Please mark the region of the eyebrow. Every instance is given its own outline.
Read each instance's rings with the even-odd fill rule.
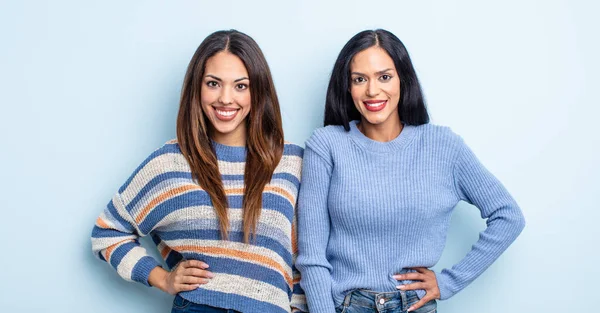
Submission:
[[[376,74],[382,74],[387,72],[393,70],[392,68],[389,68],[382,70],[375,73]],[[352,72],[351,75],[355,75],[366,76],[365,74],[358,72]]]
[[[207,74],[206,77],[210,77],[220,82],[222,82],[222,79],[216,76],[209,74]],[[234,81],[234,82],[238,82],[244,80],[250,80],[246,77],[242,77],[240,78],[239,78],[235,80]]]

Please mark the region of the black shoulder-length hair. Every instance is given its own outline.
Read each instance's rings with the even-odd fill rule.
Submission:
[[[408,125],[420,125],[429,123],[429,116],[426,108],[422,90],[408,53],[403,43],[393,34],[386,30],[379,29],[362,31],[351,38],[342,49],[335,63],[327,90],[324,120],[324,126],[333,125],[343,125],[346,131],[350,129],[349,122],[353,120],[360,120],[361,116],[354,104],[350,92],[350,84],[351,80],[350,65],[353,58],[356,54],[370,47],[377,46],[385,50],[392,59],[400,79],[401,90],[398,110],[401,122]]]

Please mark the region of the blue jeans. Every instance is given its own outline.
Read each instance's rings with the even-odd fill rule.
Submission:
[[[345,297],[342,305],[336,308],[337,313],[403,313],[411,306],[419,301],[419,299],[415,291],[404,291],[382,292],[378,292],[367,290],[357,289],[349,292]],[[419,313],[437,313],[437,301],[431,300],[420,308],[410,312]]]
[[[201,304],[194,303],[187,300],[178,295],[174,299],[171,313],[240,313],[234,310],[228,309],[219,308]]]

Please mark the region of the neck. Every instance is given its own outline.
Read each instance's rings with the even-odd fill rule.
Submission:
[[[232,132],[226,133],[220,133],[217,131],[213,131],[211,136],[212,140],[220,144],[228,146],[246,146],[246,127],[239,127]]]
[[[390,121],[386,121],[382,123],[378,124],[370,124],[366,119],[362,118],[360,123],[356,127],[367,137],[375,141],[384,142],[388,142],[393,140],[399,136],[403,128],[403,126],[399,118]]]

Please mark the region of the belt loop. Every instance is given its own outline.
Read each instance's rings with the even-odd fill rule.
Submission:
[[[344,299],[343,305],[345,308],[349,307],[353,291],[351,291],[347,293]]]
[[[408,305],[407,301],[406,292],[401,290],[400,289],[400,293],[402,305],[402,311],[404,311],[408,309]]]

